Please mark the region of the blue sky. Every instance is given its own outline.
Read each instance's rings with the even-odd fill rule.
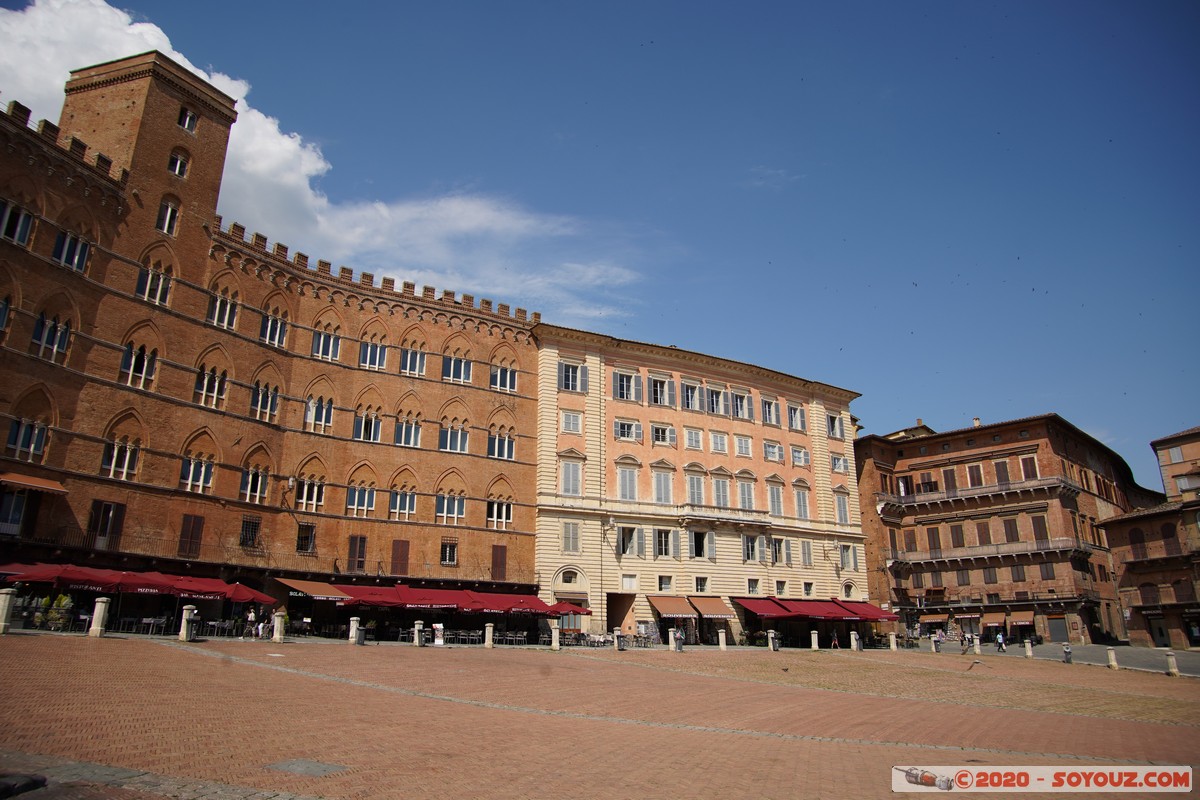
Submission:
[[[541,311],[546,321],[743,360],[861,392],[852,409],[869,433],[885,433],[922,419],[938,430],[1055,411],[1125,456],[1142,486],[1162,489],[1148,441],[1198,424],[1198,372],[1187,350],[1200,332],[1195,309],[1200,257],[1200,6],[1194,2],[912,3],[515,2],[391,3],[226,2],[184,3],[45,0],[35,5],[0,0],[0,101],[18,99],[56,120],[67,69],[157,47],[187,61],[241,100],[220,207],[224,215],[312,257]]]

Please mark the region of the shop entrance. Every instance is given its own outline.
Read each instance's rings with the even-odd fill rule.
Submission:
[[[607,632],[611,632],[612,628],[619,626],[624,633],[636,633],[636,622],[633,612],[634,602],[636,598],[636,594],[614,593],[609,592],[606,596],[606,608]]]
[[[1156,647],[1170,647],[1170,640],[1165,621],[1162,617],[1155,617],[1147,619],[1153,641]]]
[[[1047,617],[1048,640],[1057,643],[1069,642],[1066,619],[1062,617]]]

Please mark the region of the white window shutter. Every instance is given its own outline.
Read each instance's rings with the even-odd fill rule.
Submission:
[[[619,395],[619,381],[620,375],[616,370],[612,372],[611,390],[613,399],[618,399]]]
[[[687,540],[688,558],[693,559],[696,557],[694,532],[690,530],[687,533]]]
[[[619,438],[619,431],[620,425],[619,421],[614,420],[613,425],[613,435],[614,439]]]
[[[670,446],[675,447],[677,444],[677,433],[674,427],[670,427],[668,430],[668,442]]]
[[[858,571],[859,567],[858,552],[857,547],[852,545],[851,550],[853,556],[852,567],[853,571]]]
[[[715,545],[715,531],[709,530],[706,535],[706,551],[708,555],[708,559],[715,562],[716,558]]]
[[[579,391],[586,393],[588,392],[588,368],[585,364],[579,367]]]
[[[789,566],[791,566],[793,562],[792,551],[792,542],[790,539],[786,539],[784,543],[785,559],[785,563]]]
[[[644,528],[636,528],[636,541],[637,555],[640,559],[645,557],[645,543]]]
[[[643,384],[641,374],[633,376],[633,399],[638,403],[642,402],[643,396]]]
[[[671,554],[674,559],[679,559],[680,555],[680,531],[676,529],[671,532],[671,546],[672,550]]]
[[[643,438],[643,431],[642,424],[639,422],[634,424],[634,437],[637,442],[642,442]]]
[[[758,561],[765,563],[768,559],[768,547],[769,541],[765,535],[758,535]]]
[[[674,379],[666,381],[667,399],[667,404],[672,407],[676,407],[676,388]]]

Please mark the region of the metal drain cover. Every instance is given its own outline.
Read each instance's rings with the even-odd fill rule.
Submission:
[[[266,765],[266,768],[312,777],[321,777],[348,769],[342,765],[330,764],[304,759],[296,759]]]

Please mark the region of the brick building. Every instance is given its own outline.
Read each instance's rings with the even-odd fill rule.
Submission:
[[[808,647],[808,631],[823,615],[804,616],[819,598],[868,599],[849,406],[856,393],[766,369],[669,347],[635,342],[543,324],[535,328],[540,352],[537,557],[544,601],[569,600],[590,606],[592,629],[662,634],[667,627],[685,628],[690,639],[714,643],[721,627],[734,639],[750,628],[761,629],[756,600],[771,597],[789,600]]]
[[[1165,502],[1106,520],[1102,523],[1112,550],[1130,642],[1135,645],[1180,648],[1200,648],[1200,601],[1196,596],[1200,583],[1200,428],[1193,428],[1151,442],[1157,457],[1166,498]]]
[[[13,102],[0,118],[0,298],[0,425],[5,426],[0,560],[62,560],[224,577],[263,586],[265,576],[365,575],[454,586],[531,591],[534,585],[536,350],[531,333],[538,316],[487,301],[405,284],[316,263],[236,224],[225,226],[215,213],[234,107],[231,99],[159,53],[152,52],[73,72],[60,123],[29,128],[28,110]]]
[[[1114,579],[1112,556],[1099,521],[1158,502],[1161,497],[1136,485],[1127,464],[1114,452],[1057,415],[1050,414],[938,433],[918,420],[916,426],[889,434],[863,436],[855,444],[871,596],[888,601],[910,630],[978,633],[989,641],[1001,630],[1014,640],[1035,635],[1058,642],[1091,643],[1125,637]]]

